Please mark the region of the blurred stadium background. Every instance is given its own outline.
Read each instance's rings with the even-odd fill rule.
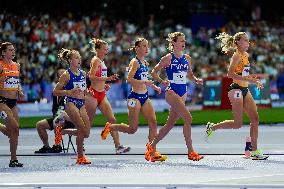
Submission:
[[[246,31],[251,38],[250,59],[254,73],[263,74],[265,89],[260,92],[250,85],[251,92],[260,108],[260,123],[283,123],[284,103],[284,23],[282,7],[270,1],[259,0],[217,1],[203,0],[175,0],[136,1],[124,0],[115,1],[109,0],[98,0],[94,1],[80,0],[63,0],[35,1],[15,0],[1,2],[0,11],[0,42],[9,41],[16,46],[16,61],[21,64],[21,82],[27,98],[19,104],[21,119],[21,127],[34,127],[36,121],[45,116],[51,115],[51,93],[56,81],[55,74],[57,69],[68,67],[57,60],[57,53],[62,47],[76,49],[81,53],[83,69],[88,70],[90,61],[93,55],[89,41],[94,37],[103,39],[109,42],[110,51],[105,61],[108,68],[108,74],[116,73],[120,74],[120,79],[113,83],[108,95],[110,101],[117,115],[117,119],[125,122],[127,109],[125,99],[130,91],[130,85],[125,82],[126,76],[125,69],[133,55],[127,50],[136,37],[143,36],[149,40],[151,50],[147,58],[152,68],[159,61],[160,57],[167,53],[165,38],[169,32],[178,31],[185,33],[188,44],[185,51],[193,57],[193,70],[195,74],[205,80],[204,86],[197,86],[188,80],[189,88],[187,102],[188,108],[193,110],[193,124],[202,124],[208,121],[219,121],[232,117],[230,111],[222,110],[230,108],[228,100],[226,87],[231,82],[226,77],[227,68],[229,64],[229,56],[221,54],[218,43],[214,38],[220,32],[225,31],[231,34],[240,31]],[[150,89],[149,93],[157,111],[159,124],[163,124],[166,120],[168,106],[164,100],[164,95],[158,95]],[[104,125],[104,120],[99,115],[95,121],[95,125]],[[245,122],[249,123],[246,117]]]

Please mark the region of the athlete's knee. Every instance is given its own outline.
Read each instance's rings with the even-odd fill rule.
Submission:
[[[138,130],[138,126],[136,127],[129,127],[128,135],[129,134],[133,134]]]
[[[84,134],[84,138],[88,138],[90,134],[90,130],[89,129],[85,129],[83,133]]]
[[[37,130],[42,130],[43,128],[43,124],[41,122],[37,122],[36,125]]]

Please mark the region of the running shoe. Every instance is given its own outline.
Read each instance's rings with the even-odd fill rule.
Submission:
[[[50,151],[52,153],[58,153],[62,152],[63,149],[62,149],[61,145],[53,145]]]
[[[118,154],[124,154],[130,151],[132,149],[130,147],[122,146],[124,145],[120,145],[115,149],[117,155]]]
[[[151,162],[160,161],[164,161],[168,158],[167,157],[166,155],[162,155],[158,152],[156,151],[154,154],[154,156],[152,155],[154,150],[150,144],[148,143],[147,142],[146,147],[145,158],[146,160]]]
[[[86,157],[87,156],[84,156],[80,158],[78,156],[76,163],[76,164],[83,165],[91,164],[91,160],[90,162]]]
[[[51,149],[48,145],[48,147],[44,146],[43,147],[33,153],[50,153]]]
[[[213,132],[212,128],[214,125],[214,123],[212,123],[208,122],[206,125],[206,126],[205,141],[208,142],[209,142],[209,139],[213,136]]]
[[[250,156],[252,160],[266,160],[269,156],[268,155],[264,155],[261,150],[257,149],[259,150],[253,151],[251,152],[251,156]]]
[[[105,125],[105,126],[101,133],[101,139],[104,140],[106,139],[110,132],[110,127],[111,123],[107,122]]]
[[[23,164],[18,162],[18,160],[10,160],[9,167],[23,167]]]
[[[194,161],[198,161],[204,158],[204,156],[200,155],[194,151],[190,152],[188,155],[188,159]]]
[[[157,161],[164,161],[168,159],[169,158],[165,155],[160,154],[160,152],[156,151],[154,157],[156,162]]]

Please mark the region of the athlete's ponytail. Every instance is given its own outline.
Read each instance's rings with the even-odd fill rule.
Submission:
[[[242,36],[247,35],[245,32],[239,32],[237,33],[233,36],[230,35],[224,32],[222,33],[221,33],[215,38],[219,40],[220,40],[221,44],[221,51],[226,54],[232,49],[235,49],[237,47],[237,43],[241,38]]]
[[[89,42],[92,44],[92,52],[96,53],[97,49],[100,49],[102,45],[106,45],[109,44],[105,41],[100,39],[94,38]]]
[[[72,54],[72,50],[67,49],[63,48],[62,48],[59,53],[58,56],[59,60],[60,58],[61,60],[66,62],[69,63],[69,59],[70,59]]]
[[[140,37],[136,39],[134,43],[135,44],[131,46],[128,50],[134,52],[136,51],[136,47],[138,47],[142,41],[145,41],[143,40],[147,41],[145,38],[141,37]]]

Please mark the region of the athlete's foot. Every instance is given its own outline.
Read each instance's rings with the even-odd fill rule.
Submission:
[[[264,155],[261,150],[257,149],[259,150],[253,151],[251,152],[251,156],[250,156],[252,160],[266,160],[269,156],[268,155]]]
[[[156,151],[154,155],[155,162],[156,161],[164,161],[168,159],[169,158],[165,155],[160,154],[160,152]]]
[[[91,160],[90,162],[86,157],[87,156],[84,156],[79,158],[78,156],[76,163],[76,164],[83,165],[91,164]]]
[[[160,161],[164,161],[168,158],[167,157],[166,155],[161,155],[158,151],[154,152],[154,150],[152,146],[148,143],[146,145],[145,159],[148,161],[153,162]]]
[[[101,133],[101,139],[104,140],[106,139],[110,132],[110,129],[111,123],[107,122],[105,125],[105,126]]]
[[[115,149],[117,155],[118,154],[124,154],[130,151],[132,149],[130,147],[122,146],[124,145],[120,145]]]
[[[23,167],[23,164],[18,162],[18,160],[10,160],[9,167]]]
[[[194,151],[190,152],[188,155],[188,159],[194,161],[198,161],[204,158],[204,156],[200,155]]]
[[[61,145],[53,145],[50,151],[52,153],[58,153],[62,152],[63,149],[62,149]]]
[[[214,125],[214,123],[212,123],[208,122],[206,125],[205,137],[205,141],[208,142],[209,142],[209,139],[213,136],[213,132],[212,128]]]
[[[150,143],[147,143],[146,146],[145,158],[147,161],[154,162],[154,161],[153,150],[154,152],[152,145],[151,147]]]
[[[50,153],[51,149],[49,146],[43,146],[43,147],[33,153]]]

